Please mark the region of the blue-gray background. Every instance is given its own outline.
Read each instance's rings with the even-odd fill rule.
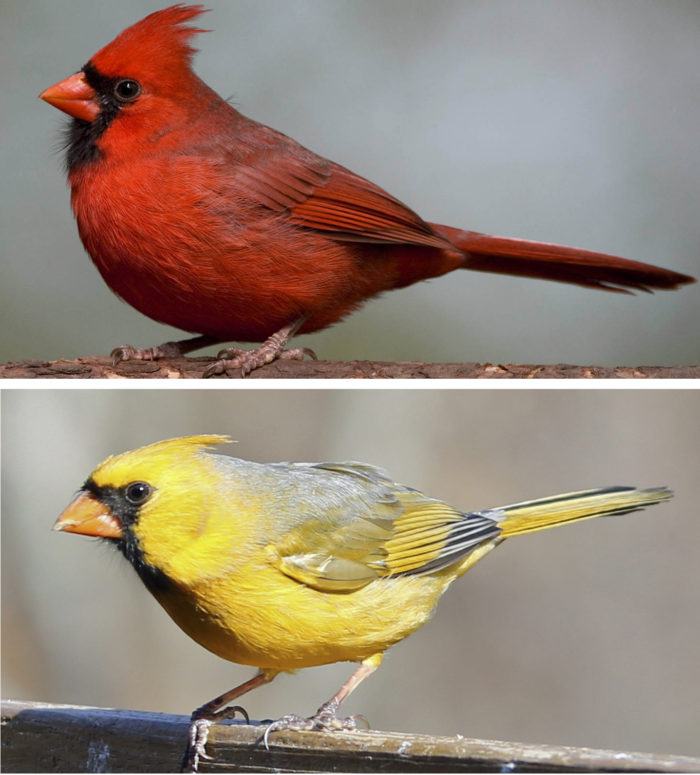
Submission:
[[[623,517],[595,520],[509,540],[455,583],[442,599],[432,622],[387,653],[383,666],[348,699],[347,713],[363,712],[378,729],[698,755],[700,606],[698,432],[700,425],[700,391],[668,390],[284,390],[215,390],[4,390],[2,398],[2,679],[3,697],[185,713],[254,674],[252,668],[227,663],[194,643],[170,620],[119,554],[91,539],[51,532],[52,524],[90,472],[105,456],[170,436],[212,432],[229,433],[240,442],[221,451],[256,460],[360,460],[383,466],[398,480],[466,510],[493,507],[541,496],[609,484],[668,485],[677,493],[671,502]],[[334,693],[352,669],[349,663],[298,671],[242,698],[252,718],[271,718],[288,712],[309,713]]]
[[[700,273],[700,45],[700,4],[695,0],[543,0],[536,2],[497,0],[293,0],[213,0],[203,25],[215,31],[199,39],[198,74],[247,113],[382,185],[430,220],[492,233],[571,244],[656,263],[696,275]],[[3,105],[0,195],[2,282],[0,286],[0,360],[105,354],[118,344],[151,345],[180,335],[143,317],[111,294],[82,250],[72,218],[57,145],[63,116],[35,98],[41,90],[78,69],[94,52],[132,22],[165,4],[160,0],[4,0],[0,5],[0,80]],[[567,362],[618,365],[693,363],[700,353],[700,287],[633,298],[546,283],[463,272],[386,296],[328,332],[304,338],[322,357],[514,362]]]

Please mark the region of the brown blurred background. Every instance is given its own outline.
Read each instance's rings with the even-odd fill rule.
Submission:
[[[233,453],[253,460],[360,460],[386,467],[395,478],[468,511],[578,489],[612,484],[669,485],[677,493],[673,501],[636,514],[583,523],[509,541],[458,581],[444,597],[431,624],[388,652],[383,667],[351,697],[346,711],[365,713],[375,728],[535,742],[699,755],[700,665],[699,463],[700,392],[689,390],[156,390],[3,390],[2,403],[2,697],[187,713],[204,701],[252,675],[252,669],[224,662],[188,639],[166,616],[119,554],[94,541],[50,532],[52,523],[96,464],[109,454],[179,434],[225,432],[240,440]],[[253,718],[275,717],[287,712],[310,713],[337,688],[352,668],[347,664],[300,671],[244,698]]]

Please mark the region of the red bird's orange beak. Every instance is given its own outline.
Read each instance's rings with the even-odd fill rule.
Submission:
[[[83,491],[72,502],[59,517],[54,526],[54,530],[96,537],[120,539],[124,536],[119,520],[102,503],[89,493]]]
[[[40,98],[71,116],[91,123],[98,115],[100,111],[95,92],[86,81],[83,73],[77,73],[48,88],[39,95]]]

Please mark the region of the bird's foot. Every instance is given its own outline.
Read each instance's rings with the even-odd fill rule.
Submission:
[[[130,345],[125,345],[116,348],[110,353],[114,367],[121,361],[136,360],[144,360],[149,361],[181,357],[194,350],[214,344],[220,343],[222,340],[202,335],[184,340],[166,342],[158,346],[142,349],[135,348]]]
[[[206,378],[217,375],[225,374],[230,370],[239,370],[243,378],[253,371],[276,360],[303,360],[307,356],[317,361],[317,355],[309,348],[280,349],[276,342],[269,340],[258,348],[251,350],[244,350],[236,348],[228,348],[218,353],[217,360],[206,369],[203,375]]]
[[[247,723],[251,723],[248,714],[242,706],[232,706],[213,713],[204,713],[201,708],[193,712],[190,721],[188,744],[181,765],[181,772],[197,773],[200,759],[205,759],[209,760],[213,758],[206,753],[205,747],[209,736],[209,732],[212,725],[235,717],[236,713],[240,713]]]
[[[112,350],[110,354],[114,366],[123,361],[134,360],[143,360],[150,361],[168,358],[174,358],[181,357],[183,353],[180,346],[180,342],[173,341],[164,343],[161,345],[143,349],[137,349],[129,345],[120,346]]]
[[[293,714],[288,714],[273,722],[268,726],[262,738],[265,748],[269,750],[269,735],[274,732],[289,729],[295,731],[351,731],[357,729],[359,723],[369,729],[369,724],[364,716],[357,714],[345,718],[337,717],[338,705],[330,701],[320,707],[313,716],[306,718]]]
[[[317,361],[315,353],[307,348],[301,348],[285,349],[287,344],[305,322],[306,317],[300,317],[274,333],[259,347],[248,351],[235,348],[223,350],[218,354],[217,361],[207,368],[203,374],[204,378],[224,374],[231,370],[239,369],[242,377],[261,367],[278,359],[287,360],[302,360],[306,355]]]

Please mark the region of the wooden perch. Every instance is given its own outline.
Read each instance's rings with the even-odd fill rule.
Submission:
[[[273,733],[268,751],[260,741],[264,726],[259,723],[247,725],[240,723],[213,726],[206,749],[214,759],[200,763],[200,771],[306,772],[310,771],[365,772],[700,772],[699,758],[526,744],[373,731],[327,733],[282,731]],[[154,713],[11,701],[2,701],[3,772],[177,772],[186,745],[188,717]]]
[[[330,361],[292,361],[284,360],[275,362],[252,373],[247,379],[271,378],[362,379],[386,378],[433,379],[455,378],[460,379],[544,379],[580,378],[587,379],[631,379],[658,378],[667,379],[700,378],[700,365],[665,367],[644,366],[636,367],[615,367],[577,366],[564,364],[546,365],[502,365],[463,363],[383,362],[359,361],[336,362]],[[88,357],[72,360],[42,361],[22,361],[0,364],[0,378],[128,379],[141,378],[200,379],[205,369],[215,359],[207,357],[195,357],[159,360],[155,362],[141,361],[123,362],[114,367],[107,357]],[[239,378],[238,374],[230,373],[230,378]]]

